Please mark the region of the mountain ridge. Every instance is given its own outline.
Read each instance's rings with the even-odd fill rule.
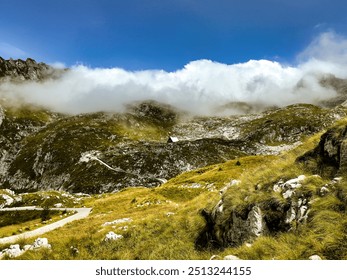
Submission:
[[[26,60],[18,59],[15,60],[11,58],[6,60],[0,57],[0,80],[5,81],[5,80],[13,82],[34,81],[38,82],[39,81],[43,81],[50,78],[57,78],[61,75],[64,70],[55,68],[46,64],[42,62],[38,63],[32,58],[27,58]]]

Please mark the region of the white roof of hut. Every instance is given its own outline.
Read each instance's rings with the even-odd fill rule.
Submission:
[[[177,137],[169,136],[168,141],[166,142],[171,143],[178,142],[179,141]]]

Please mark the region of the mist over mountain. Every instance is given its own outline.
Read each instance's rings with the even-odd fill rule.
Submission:
[[[333,33],[324,33],[310,44],[298,57],[297,65],[288,65],[274,61],[266,60],[251,60],[247,62],[232,65],[206,60],[199,60],[190,62],[181,69],[171,72],[167,72],[163,70],[152,70],[130,71],[118,68],[103,69],[99,68],[92,69],[82,65],[74,66],[63,72],[59,78],[53,80],[51,75],[47,75],[47,79],[41,79],[42,74],[32,74],[34,78],[23,76],[28,82],[22,83],[14,83],[10,81],[0,82],[0,96],[14,101],[19,100],[44,106],[59,112],[73,114],[103,111],[120,112],[124,110],[124,106],[135,101],[148,100],[156,100],[196,114],[215,115],[218,107],[234,103],[246,103],[250,104],[259,111],[272,106],[283,106],[298,103],[320,104],[325,101],[335,98],[338,94],[335,88],[321,83],[328,75],[342,79],[347,77],[347,62],[345,50],[346,40]],[[239,111],[230,107],[224,114],[235,114]],[[41,64],[45,72],[53,68]],[[0,60],[0,64],[4,65],[4,60]]]

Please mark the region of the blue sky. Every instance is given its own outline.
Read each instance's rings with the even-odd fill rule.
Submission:
[[[297,55],[319,34],[331,30],[343,36],[347,36],[347,5],[345,0],[179,0],[51,0],[0,0],[1,13],[0,18],[0,56],[18,58],[31,57],[39,61],[64,63],[68,66],[79,63],[92,67],[119,67],[129,70],[162,69],[169,71],[180,69],[191,61],[206,59],[228,64],[243,62],[253,59],[264,59],[280,61],[282,63],[293,63]]]

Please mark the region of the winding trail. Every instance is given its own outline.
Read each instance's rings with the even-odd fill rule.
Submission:
[[[8,237],[0,238],[0,244],[13,243],[20,239],[24,239],[34,237],[48,232],[61,227],[70,222],[81,219],[86,218],[91,212],[92,208],[50,208],[50,210],[56,210],[65,211],[63,210],[72,211],[76,211],[77,213],[58,221],[48,225],[43,226],[37,229]],[[37,208],[34,206],[27,206],[29,207],[24,207],[4,208],[0,209],[0,211],[14,211],[31,210],[35,211],[36,210],[43,210],[43,208]]]

